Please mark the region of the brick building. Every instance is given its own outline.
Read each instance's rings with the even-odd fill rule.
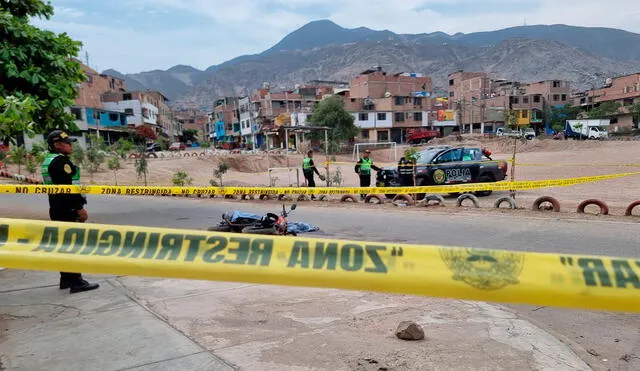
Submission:
[[[607,79],[603,87],[584,92],[575,96],[574,101],[574,106],[581,106],[587,110],[606,102],[617,102],[620,106],[616,114],[609,118],[611,123],[610,131],[623,133],[629,132],[633,129],[637,129],[639,125],[638,118],[631,110],[633,105],[640,103],[640,73],[636,73]]]
[[[361,128],[359,140],[367,142],[403,142],[409,129],[428,126],[432,107],[432,99],[430,95],[432,87],[431,78],[417,73],[398,73],[389,75],[379,67],[365,71],[352,79],[349,92],[344,92],[345,109],[353,114],[355,125]]]

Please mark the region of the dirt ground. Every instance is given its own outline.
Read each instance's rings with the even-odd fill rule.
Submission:
[[[552,179],[633,172],[640,172],[640,144],[634,141],[585,141],[537,139],[523,143],[518,140],[515,180],[531,180]],[[226,155],[150,159],[147,185],[169,186],[174,173],[183,170],[193,179],[193,186],[209,186],[215,168],[223,161],[230,165],[230,169],[223,177],[223,185],[228,186],[287,186],[305,185],[301,170],[302,155],[230,154]],[[549,188],[518,192],[516,196],[518,208],[530,209],[534,199],[543,195],[556,197],[562,203],[562,212],[574,213],[578,203],[589,198],[601,199],[609,205],[611,215],[623,215],[628,204],[640,198],[636,188],[640,182],[640,175],[635,175],[622,178],[573,186]],[[503,138],[466,137],[461,142],[447,138],[434,140],[429,145],[449,144],[486,147],[492,151],[494,159],[511,159],[514,140]],[[330,171],[341,170],[344,186],[358,186],[358,179],[353,170],[352,154],[335,155],[335,163],[330,164]],[[118,185],[144,185],[144,181],[136,176],[134,159],[123,160],[123,168],[117,172]],[[88,184],[115,185],[115,174],[107,169],[105,164],[100,171],[91,177],[85,169],[83,173],[83,182]],[[374,149],[371,157],[378,166],[395,164],[393,149]],[[483,208],[492,207],[496,198],[507,195],[509,192],[494,192],[493,196],[481,198],[480,203]],[[317,166],[328,158],[319,152],[314,158]],[[407,147],[399,145],[396,154],[398,159]],[[587,212],[598,212],[596,206],[589,206]],[[318,168],[322,174],[326,173],[326,168]],[[15,166],[9,165],[9,169],[15,172]],[[316,178],[318,186],[325,184]],[[448,203],[454,203],[455,199],[448,199]]]

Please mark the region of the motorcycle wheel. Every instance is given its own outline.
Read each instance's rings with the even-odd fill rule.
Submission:
[[[226,232],[231,232],[232,230],[231,226],[227,225],[217,225],[215,226],[214,226],[207,228],[207,231]]]
[[[260,228],[250,227],[246,227],[242,229],[242,233],[251,234],[252,234],[276,235],[276,232],[274,228]]]

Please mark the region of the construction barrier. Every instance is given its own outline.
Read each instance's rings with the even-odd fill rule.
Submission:
[[[305,187],[165,187],[151,186],[147,187],[139,186],[106,186],[92,185],[82,186],[26,185],[0,185],[0,193],[39,194],[73,193],[107,195],[239,195],[261,195],[265,194],[278,195],[298,195],[302,194],[311,195],[335,195],[367,193],[372,194],[404,194],[427,193],[432,194],[463,193],[489,190],[498,191],[532,190],[534,189],[575,185],[619,178],[640,174],[640,172],[631,172],[596,176],[530,181],[503,181],[492,183],[477,183],[453,185],[433,186],[398,187],[319,187],[313,188]]]
[[[360,290],[450,298],[640,313],[640,259],[546,253],[523,252],[436,246],[295,237],[282,237],[221,233],[159,228],[9,219],[0,219],[0,266],[21,269],[192,279]]]

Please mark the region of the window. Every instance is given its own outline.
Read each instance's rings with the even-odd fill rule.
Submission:
[[[382,142],[390,141],[389,140],[389,132],[387,131],[378,131],[377,134],[377,141]]]
[[[559,87],[560,87],[560,81],[553,81],[553,86],[554,88]]]
[[[568,100],[567,99],[567,95],[566,94],[562,94],[561,96],[561,100],[564,101]]]
[[[556,94],[554,94],[553,97],[553,101],[559,101],[560,99],[560,95]]]
[[[369,117],[368,113],[359,113],[359,121],[368,121]]]
[[[71,108],[71,114],[74,115],[76,120],[82,120],[82,110],[79,108]]]
[[[528,104],[529,102],[529,97],[523,97],[523,104]]]
[[[369,130],[362,130],[361,133],[361,138],[368,139],[369,137]]]
[[[421,112],[414,112],[413,115],[413,120],[416,121],[420,121],[421,123],[422,119],[423,113]]]
[[[519,102],[519,98],[517,97],[513,97],[513,104],[518,104]]]
[[[377,113],[377,120],[381,121],[385,121],[387,120],[387,116],[385,115],[388,115],[384,112],[380,113]]]
[[[482,160],[482,155],[479,149],[473,148],[467,148],[463,150],[462,159],[462,161],[478,161]]]
[[[524,118],[528,118],[528,112],[527,110],[523,110],[522,112],[521,110],[521,117]]]
[[[395,115],[395,121],[398,122],[404,122],[405,120],[405,113],[403,112],[396,112]]]
[[[454,84],[454,79],[450,79],[449,82],[449,86],[453,86]]]
[[[132,94],[130,93],[127,93],[123,94],[123,100],[132,100]]]
[[[455,93],[452,91],[450,92],[449,93],[449,97],[454,97]]]
[[[414,97],[413,104],[417,106],[421,106],[422,104],[422,98],[420,97]]]
[[[436,162],[439,163],[457,162],[460,161],[462,153],[462,148],[457,148],[459,149],[454,149],[447,152],[446,152],[438,158]]]
[[[535,103],[539,103],[540,101],[540,96],[537,96],[537,95],[533,97],[533,102]]]
[[[119,115],[115,113],[109,113],[109,120],[113,122],[119,121]]]
[[[403,105],[405,104],[405,100],[404,97],[395,97],[395,105]]]

